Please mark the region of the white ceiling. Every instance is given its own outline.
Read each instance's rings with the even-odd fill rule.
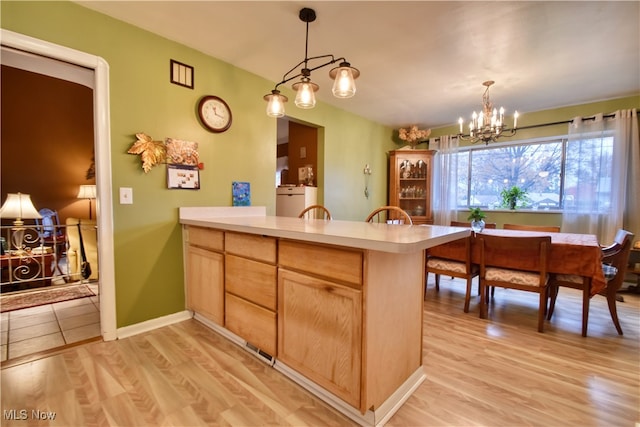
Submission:
[[[522,113],[640,94],[640,1],[521,2],[344,1],[103,1],[77,1],[82,5],[191,47],[273,81],[274,85],[296,64],[304,59],[305,25],[297,16],[302,7],[314,8],[317,20],[309,24],[309,56],[332,54],[337,58],[344,57],[361,72],[355,97],[343,101],[332,97],[328,67],[312,72],[312,80],[319,84],[318,99],[388,126],[397,127],[413,124],[433,128],[455,124],[459,115],[468,120],[472,110],[480,110],[484,80],[495,80],[490,96],[495,106],[505,106],[507,117],[516,109]],[[259,100],[274,87],[265,85],[263,93],[255,93]],[[286,109],[296,108],[291,99]],[[206,78],[195,71],[196,80]]]

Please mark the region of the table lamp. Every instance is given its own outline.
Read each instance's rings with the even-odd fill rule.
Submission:
[[[89,219],[92,219],[92,211],[91,200],[96,198],[96,185],[80,185],[79,191],[77,197],[77,198],[82,199],[89,199]]]
[[[12,239],[13,247],[20,251],[23,248],[25,228],[23,227],[24,223],[23,219],[40,219],[41,215],[37,211],[32,202],[29,194],[15,193],[9,193],[4,203],[0,209],[0,218],[15,218],[12,230]]]

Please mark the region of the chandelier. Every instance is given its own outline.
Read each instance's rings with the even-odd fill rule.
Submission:
[[[472,115],[472,119],[469,125],[469,136],[463,136],[463,118],[459,118],[460,131],[457,137],[464,141],[468,141],[473,144],[481,141],[488,145],[489,142],[496,142],[499,137],[510,137],[516,135],[518,112],[515,110],[514,117],[513,128],[509,130],[506,127],[504,121],[504,108],[502,107],[498,110],[494,108],[489,96],[489,89],[495,82],[490,80],[482,83],[487,87],[483,95],[483,101],[482,110],[479,115],[474,111]]]
[[[303,109],[309,109],[315,107],[315,93],[320,87],[310,79],[311,72],[340,61],[337,67],[330,69],[329,76],[334,79],[332,92],[336,98],[350,98],[356,93],[355,80],[361,73],[355,68],[351,67],[344,57],[336,58],[332,55],[324,55],[312,57],[308,57],[308,45],[309,23],[315,21],[316,17],[315,10],[308,8],[302,8],[299,13],[300,20],[306,23],[305,58],[284,75],[282,79],[269,94],[263,96],[267,103],[267,115],[274,117],[281,117],[285,115],[284,103],[288,101],[287,97],[281,94],[277,87],[294,79],[300,78],[300,80],[292,85],[293,89],[297,91],[295,102],[296,106]],[[324,60],[321,64],[311,67],[310,63],[319,60]],[[297,74],[292,75],[301,65],[302,67]]]

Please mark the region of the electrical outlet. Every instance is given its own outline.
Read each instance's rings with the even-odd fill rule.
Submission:
[[[125,187],[121,187],[120,190],[120,204],[133,204],[133,195],[132,188]]]

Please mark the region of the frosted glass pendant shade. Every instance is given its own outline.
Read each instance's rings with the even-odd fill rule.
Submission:
[[[316,103],[315,96],[315,92],[319,89],[318,85],[310,81],[309,77],[304,77],[300,82],[296,83],[292,86],[294,90],[297,90],[295,101],[294,101],[296,106],[303,109],[309,109],[314,107]]]
[[[349,98],[354,96],[356,92],[355,80],[360,74],[358,70],[350,66],[350,64],[346,62],[342,62],[340,66],[332,69],[329,74],[334,80],[332,91],[335,97],[340,98]]]
[[[273,117],[283,117],[285,114],[285,108],[284,103],[288,101],[288,97],[281,95],[279,91],[274,89],[271,94],[264,95],[264,99],[268,102],[266,111],[268,116]]]

